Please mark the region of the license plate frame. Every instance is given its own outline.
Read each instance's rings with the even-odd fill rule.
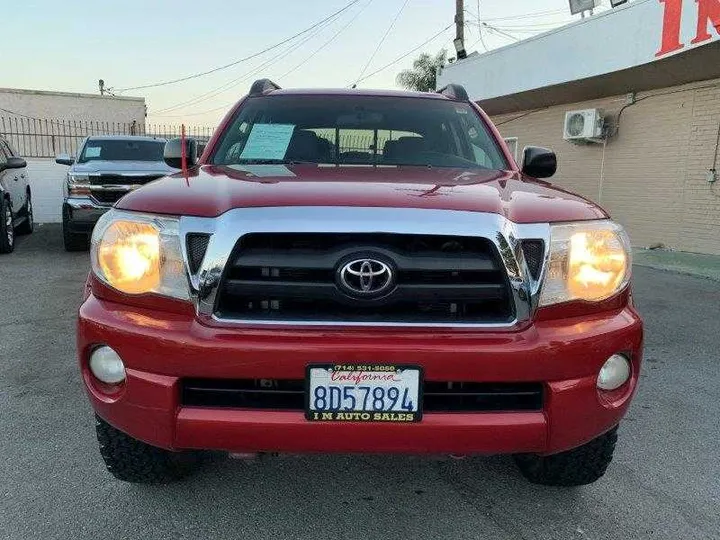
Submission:
[[[370,364],[348,363],[339,364],[323,363],[315,363],[306,366],[305,377],[305,419],[312,422],[365,422],[409,424],[421,422],[423,415],[423,389],[424,373],[422,367],[414,365],[374,363]],[[356,372],[381,373],[395,373],[408,370],[417,372],[417,411],[391,411],[357,410],[347,411],[343,410],[321,411],[311,409],[311,401],[312,397],[311,390],[312,385],[311,374],[313,369],[331,370],[351,373]]]

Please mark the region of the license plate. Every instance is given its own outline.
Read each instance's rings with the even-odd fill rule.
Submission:
[[[306,418],[311,421],[389,422],[407,423],[420,421],[422,414],[420,389],[422,374],[420,367],[386,365],[312,365],[307,368],[306,384],[307,388]]]

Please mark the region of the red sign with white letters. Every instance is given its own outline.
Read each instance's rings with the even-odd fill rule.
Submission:
[[[687,17],[692,15],[683,11],[684,0],[658,0],[664,7],[661,49],[656,53],[656,57],[662,57],[686,47],[681,39],[681,24],[683,15]],[[713,31],[720,34],[720,0],[695,0],[696,10],[697,23],[695,37],[689,42],[693,45],[711,40]]]

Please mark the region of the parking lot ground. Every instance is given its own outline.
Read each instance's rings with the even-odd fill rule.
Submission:
[[[528,484],[518,473],[509,457],[437,458],[366,456],[303,456],[271,457],[248,463],[224,459],[211,460],[189,479],[169,486],[130,485],[116,481],[104,470],[94,437],[93,416],[81,386],[75,361],[74,321],[88,262],[87,254],[65,254],[58,226],[42,226],[30,237],[19,238],[16,252],[0,260],[0,539],[188,539],[211,538],[276,539],[603,539],[720,539],[720,286],[715,281],[640,267],[635,272],[636,301],[646,320],[646,352],[640,391],[620,431],[616,457],[606,476],[594,485],[575,489],[547,488]]]

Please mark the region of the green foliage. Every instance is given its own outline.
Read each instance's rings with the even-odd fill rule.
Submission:
[[[436,90],[437,78],[437,71],[444,66],[446,62],[447,51],[444,49],[433,56],[426,53],[421,54],[413,63],[413,69],[403,71],[397,75],[396,80],[397,84],[407,89],[424,92]]]

